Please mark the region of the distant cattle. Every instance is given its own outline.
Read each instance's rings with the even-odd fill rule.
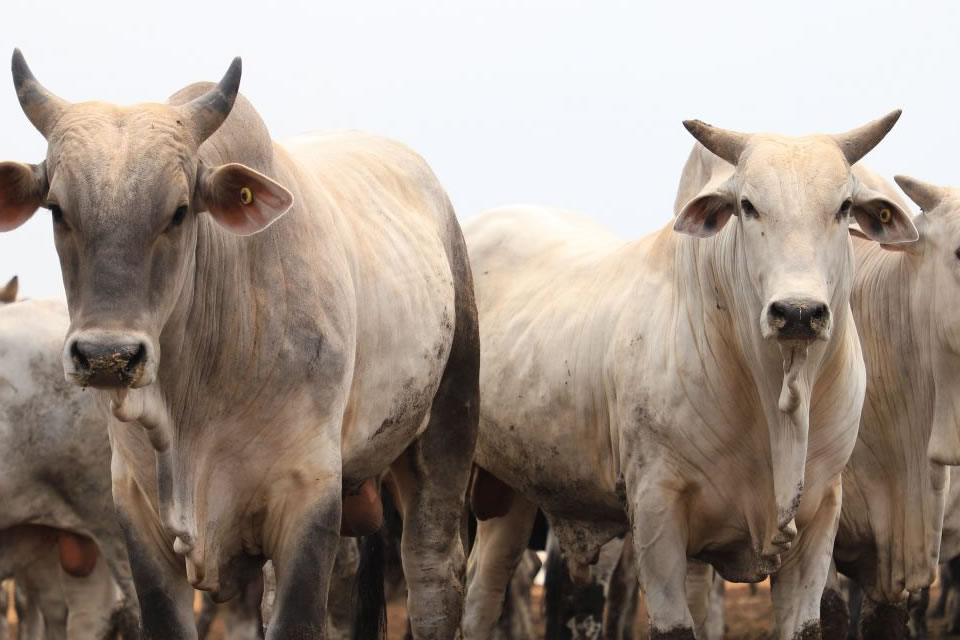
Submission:
[[[849,168],[881,140],[900,115],[896,112],[847,134],[799,137],[735,133],[696,122],[685,123],[694,136],[731,167],[708,183],[662,231],[626,244],[583,216],[545,208],[516,207],[494,210],[471,220],[465,230],[476,282],[483,354],[481,369],[481,425],[476,458],[488,481],[475,486],[473,499],[482,505],[488,493],[507,497],[499,513],[488,509],[469,561],[465,636],[470,640],[489,637],[507,583],[523,549],[538,506],[543,509],[575,574],[595,560],[603,543],[630,530],[655,637],[689,638],[706,620],[694,620],[684,598],[687,557],[710,562],[727,578],[754,582],[775,573],[773,592],[779,637],[787,639],[819,635],[820,595],[826,582],[840,509],[840,475],[854,446],[865,387],[864,365],[849,305],[855,258],[847,229],[851,217],[876,241],[895,243],[916,240],[917,232],[905,211],[859,181]]]

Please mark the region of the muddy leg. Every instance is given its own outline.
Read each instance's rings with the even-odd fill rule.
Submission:
[[[821,597],[820,612],[822,635],[825,640],[846,640],[850,626],[850,621],[846,602],[843,596],[841,587],[835,566],[831,561],[830,569],[826,586]]]
[[[468,640],[486,640],[490,638],[494,627],[500,615],[507,587],[527,545],[536,517],[537,507],[516,493],[508,511],[504,516],[478,522],[476,539],[469,559],[467,596],[464,623],[464,637]]]
[[[277,587],[274,607],[266,635],[267,640],[318,640],[326,638],[327,603],[330,583],[339,539],[342,507],[340,492],[338,486],[336,494],[329,495],[315,506],[313,513],[302,518],[300,532],[287,538],[272,556]]]
[[[924,587],[917,593],[911,594],[908,600],[908,605],[910,632],[910,637],[916,640],[926,640],[929,634],[927,624],[926,614],[930,601],[930,587]]]
[[[880,603],[875,603],[867,597],[863,598],[859,628],[860,639],[869,640],[903,640],[909,637],[907,626],[908,615],[905,603],[894,604]]]
[[[194,590],[184,576],[182,561],[179,565],[166,553],[166,549],[156,547],[145,540],[131,522],[126,511],[118,504],[118,513],[125,539],[134,583],[140,605],[144,640],[195,640],[197,636],[193,611],[193,600]]]
[[[817,512],[793,543],[793,547],[784,556],[783,563],[772,585],[772,594],[778,637],[782,640],[811,640],[821,638],[820,603],[832,561],[832,553],[839,519],[841,500],[841,484],[837,476],[832,487],[826,490]]]
[[[611,577],[607,593],[606,609],[604,613],[603,634],[604,640],[632,640],[637,613],[639,585],[633,546],[632,536],[628,533],[624,539],[620,557]]]
[[[596,565],[584,572],[590,578],[585,582],[579,583],[571,578],[568,562],[563,558],[556,537],[551,534],[548,538],[548,549],[547,578],[545,582],[546,598],[547,637],[563,640],[584,640],[600,637],[605,606],[605,592],[617,562],[622,554],[623,540],[614,540],[603,547],[600,559]]]

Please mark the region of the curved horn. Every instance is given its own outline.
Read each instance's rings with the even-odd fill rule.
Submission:
[[[736,165],[742,152],[748,143],[748,135],[728,130],[721,129],[705,123],[699,120],[685,120],[682,125],[706,148],[719,157],[731,164]]]
[[[19,49],[14,49],[11,66],[14,84],[21,107],[25,114],[38,131],[47,138],[52,126],[57,120],[69,103],[51,93],[36,80]]]
[[[229,114],[233,106],[238,92],[242,69],[241,57],[235,57],[221,80],[213,89],[178,108],[187,120],[198,146],[218,129]]]
[[[903,112],[898,108],[879,119],[870,122],[863,126],[844,133],[832,136],[841,149],[850,164],[854,164],[862,158],[880,142],[892,128]]]
[[[946,194],[947,189],[906,176],[902,175],[896,175],[894,179],[907,196],[915,203],[926,213],[928,213],[937,207]]]

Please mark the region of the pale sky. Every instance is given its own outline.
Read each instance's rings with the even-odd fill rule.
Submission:
[[[888,178],[902,172],[934,183],[960,185],[960,172],[951,152],[960,142],[960,3],[867,1],[802,2],[630,2],[393,0],[286,2],[275,0],[219,2],[166,0],[151,7],[139,2],[36,2],[5,0],[0,21],[0,59],[20,46],[41,84],[67,100],[101,99],[121,103],[161,101],[181,87],[199,80],[218,80],[235,54],[244,57],[242,87],[278,140],[308,130],[350,128],[388,135],[409,144],[426,158],[446,187],[462,220],[494,206],[522,202],[554,205],[588,213],[627,239],[655,230],[669,221],[678,177],[693,140],[679,123],[693,117],[730,129],[798,134],[849,130],[900,106],[905,115],[866,162]],[[63,295],[48,211],[41,209],[27,225],[0,236],[0,284],[15,272],[21,276],[21,293],[30,297]],[[46,144],[21,113],[4,61],[0,92],[0,159],[40,162]]]

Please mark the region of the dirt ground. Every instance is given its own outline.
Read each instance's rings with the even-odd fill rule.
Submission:
[[[750,594],[749,585],[727,583],[726,588],[726,598],[725,607],[727,631],[724,637],[730,640],[766,640],[770,631],[773,627],[773,616],[769,592],[769,582],[759,584],[755,595]],[[406,614],[402,604],[394,603],[388,605],[388,640],[402,640],[406,627]],[[959,638],[944,633],[945,620],[929,618],[930,640],[936,640],[944,638]],[[543,621],[539,604],[542,600],[542,588],[535,585],[533,595],[538,637],[542,639],[543,629]],[[647,619],[645,610],[641,605],[636,624],[636,640],[645,640],[648,636]],[[218,619],[214,623],[207,640],[225,640],[222,620]],[[11,610],[7,613],[10,624],[10,640],[16,637],[16,618],[12,608],[11,597]],[[935,585],[932,590],[931,601],[935,601],[938,587]]]

